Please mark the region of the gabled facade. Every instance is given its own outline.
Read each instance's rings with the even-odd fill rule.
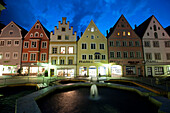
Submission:
[[[76,55],[77,51],[76,40],[76,33],[75,31],[73,35],[73,28],[72,26],[70,30],[69,24],[69,20],[67,23],[65,17],[62,18],[62,24],[60,20],[58,24],[58,29],[56,25],[54,31],[55,32],[51,32],[50,39],[49,57],[49,74],[50,76],[67,77],[72,77],[76,76]]]
[[[122,76],[126,77],[131,76],[143,76],[144,72],[143,57],[142,45],[141,40],[138,35],[137,36],[126,19],[122,14],[121,16],[114,26],[111,29],[110,27],[110,32],[107,31],[108,45],[108,49],[109,67],[110,67],[109,69],[111,77],[117,77]]]
[[[146,76],[158,76],[169,75],[170,73],[170,38],[166,31],[164,29],[155,17],[153,15],[137,27],[135,28],[135,32],[141,37],[143,44],[143,48],[145,64]]]
[[[21,59],[22,45],[22,41],[23,37],[27,32],[27,31],[16,24],[12,21],[10,23],[1,30],[0,39],[0,70],[1,74],[16,74],[21,65]]]
[[[107,76],[108,74],[108,67],[107,44],[107,40],[105,36],[101,33],[93,21],[92,19],[90,23],[88,26],[81,37],[78,41],[78,45],[77,50],[78,48],[77,61],[77,75],[79,76],[83,76],[96,77],[101,75],[102,76]]]
[[[22,66],[23,70],[22,74],[35,75],[39,74],[43,74],[47,68],[48,64],[49,48],[49,34],[50,34],[40,22],[38,19],[37,21],[26,35],[24,38],[23,44],[22,57]]]

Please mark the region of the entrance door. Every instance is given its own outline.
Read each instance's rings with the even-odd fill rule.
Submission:
[[[90,66],[89,71],[89,77],[96,77],[96,67],[94,66]]]
[[[54,69],[50,69],[50,77],[54,76]]]
[[[152,76],[152,67],[147,67],[147,70],[148,76]]]

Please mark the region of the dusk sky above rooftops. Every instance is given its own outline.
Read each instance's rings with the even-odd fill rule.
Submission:
[[[7,9],[2,11],[1,14],[0,19],[1,23],[2,23],[6,25],[11,21],[13,21],[17,24],[29,31],[34,24],[37,20],[38,19],[49,31],[53,31],[54,30],[54,26],[58,26],[58,21],[62,21],[62,17],[67,17],[67,21],[71,22],[70,23],[70,26],[73,26],[73,30],[77,32],[79,36],[82,31],[83,33],[90,22],[92,18],[101,32],[106,36],[106,30],[110,29],[110,27],[114,26],[114,25],[121,15],[122,14],[123,14],[133,28],[135,24],[138,26],[148,18],[153,15],[157,18],[160,23],[164,28],[170,25],[170,0],[4,0]]]

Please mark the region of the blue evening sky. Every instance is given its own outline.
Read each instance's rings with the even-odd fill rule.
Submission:
[[[163,27],[166,27],[170,25],[170,0],[4,0],[7,9],[2,11],[1,15],[0,20],[2,23],[7,24],[11,21],[13,21],[27,30],[30,30],[32,26],[33,26],[37,19],[39,19],[42,24],[50,31],[54,31],[54,26],[58,26],[58,21],[62,21],[62,17],[67,17],[67,21],[70,21],[70,25],[73,26],[74,31],[77,31],[80,36],[80,32],[84,32],[92,18],[96,24],[101,32],[106,36],[106,30],[107,30],[114,25],[121,15],[123,13],[125,17],[133,28],[136,23],[137,27],[140,24],[152,15],[156,17]]]

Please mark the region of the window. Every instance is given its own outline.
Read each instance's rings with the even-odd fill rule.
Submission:
[[[0,46],[4,46],[4,41],[0,41]]]
[[[165,47],[170,47],[170,41],[165,41]]]
[[[110,47],[113,47],[114,45],[114,41],[110,41],[109,43]]]
[[[141,57],[141,52],[137,51],[136,53],[136,57],[139,58]]]
[[[121,52],[117,52],[117,58],[121,58]]]
[[[40,36],[39,35],[39,33],[37,32],[33,35],[36,37]]]
[[[62,31],[65,31],[65,28],[63,26]]]
[[[120,46],[120,41],[116,41],[116,45],[117,47]]]
[[[110,52],[110,58],[114,58],[114,52]]]
[[[159,41],[153,41],[153,47],[159,47]]]
[[[69,35],[65,35],[65,40],[69,40]]]
[[[144,46],[146,47],[150,47],[150,41],[144,41]]]
[[[155,23],[155,21],[152,22]]]
[[[68,53],[71,54],[73,54],[73,47],[69,47],[68,49]]]
[[[125,27],[125,25],[123,24],[121,24],[121,27]]]
[[[65,54],[65,47],[61,47],[61,54]]]
[[[94,27],[92,27],[91,30],[91,32],[94,32]]]
[[[11,27],[13,27],[13,24],[11,24]]]
[[[154,31],[157,31],[156,25],[152,26],[154,27]]]
[[[94,39],[94,35],[91,35],[91,39]]]
[[[5,53],[6,60],[7,59],[11,58],[10,57],[10,53],[9,52]]]
[[[13,55],[13,59],[17,59],[18,57],[18,52],[14,52]]]
[[[31,32],[30,37],[33,37],[33,34]]]
[[[136,72],[135,68],[136,70],[135,66],[126,66],[126,74],[129,75],[135,75],[136,73]]]
[[[105,60],[106,59],[105,55],[102,55],[102,60]]]
[[[135,46],[139,47],[140,45],[139,41],[135,41]]]
[[[42,42],[42,48],[47,48],[47,42]]]
[[[167,66],[167,74],[170,75],[170,67]]]
[[[57,54],[57,47],[53,47],[52,50],[52,54]]]
[[[41,32],[40,37],[43,37],[43,33],[42,34]]]
[[[60,65],[64,65],[64,59],[60,59]]]
[[[59,40],[61,40],[61,36],[59,34],[58,39]]]
[[[149,32],[147,32],[147,36],[149,36]]]
[[[123,32],[123,36],[125,36],[126,35],[124,30]]]
[[[0,59],[4,58],[3,57],[3,53],[0,53]]]
[[[31,48],[36,48],[37,44],[37,42],[36,41],[32,41],[31,44]]]
[[[127,42],[125,41],[123,41],[123,45],[124,47],[127,46]]]
[[[158,36],[157,31],[156,33],[155,31],[154,36],[157,40]]]
[[[164,32],[163,34],[162,32],[162,36],[165,36]]]
[[[163,67],[155,67],[155,75],[163,75],[164,73]]]
[[[89,60],[92,60],[93,59],[93,55],[89,55]]]
[[[31,53],[30,56],[30,61],[36,61],[36,53]]]
[[[14,45],[17,46],[19,46],[19,41],[14,41]]]
[[[87,44],[86,43],[82,43],[82,49],[87,49]]]
[[[73,64],[73,60],[71,59],[69,59],[68,62],[69,65],[72,65]]]
[[[160,30],[160,27],[158,27],[158,30]]]
[[[150,30],[152,30],[152,27],[150,27]]]
[[[10,29],[9,34],[12,35],[13,33],[12,29],[11,31]]]
[[[118,31],[117,35],[119,36],[120,34]]]
[[[130,52],[130,58],[134,58],[134,52]]]
[[[86,55],[82,55],[82,60],[86,60]]]
[[[52,65],[56,65],[56,60],[54,59],[52,59]]]
[[[166,53],[167,60],[170,60],[170,53]]]
[[[23,59],[22,57],[23,61],[27,61],[28,59],[28,54],[27,53],[23,53]]]
[[[123,56],[124,58],[128,58],[128,52],[123,52]]]
[[[91,49],[96,49],[96,44],[92,43],[91,44]]]
[[[104,49],[104,44],[100,44],[100,49]]]
[[[8,40],[7,42],[7,46],[11,46],[11,40]]]
[[[29,42],[24,42],[24,48],[28,48],[29,46]]]
[[[147,60],[152,60],[152,54],[150,53],[145,53],[146,59]]]
[[[39,24],[36,24],[35,29],[38,29],[39,28]]]
[[[99,38],[99,36],[96,37]]]
[[[161,54],[159,53],[155,53],[155,60],[161,60]]]
[[[130,36],[130,32],[128,32],[128,36]]]
[[[95,58],[96,60],[100,59],[100,55],[99,54],[95,54]]]
[[[133,47],[131,46],[133,46],[133,41],[129,41],[129,46]]]
[[[42,53],[41,56],[41,61],[46,61],[46,53]]]

